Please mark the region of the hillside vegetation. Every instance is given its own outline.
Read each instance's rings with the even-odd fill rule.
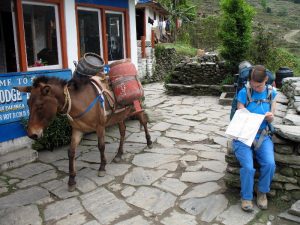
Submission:
[[[263,0],[248,0],[248,3],[254,7],[256,11],[256,14],[254,18],[253,31],[255,32],[257,24],[260,23],[265,27],[265,29],[273,33],[275,37],[276,46],[285,48],[300,58],[300,3],[294,3],[294,0],[266,0],[265,3],[266,3],[265,8],[262,5]],[[219,15],[220,11],[219,0],[193,0],[193,3],[197,5],[199,14],[205,17],[209,15]],[[294,31],[295,35],[291,37],[292,42],[288,42],[284,37],[288,34]],[[295,31],[299,30],[298,32]]]

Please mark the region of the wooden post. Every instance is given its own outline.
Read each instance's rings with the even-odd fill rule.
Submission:
[[[154,48],[155,46],[155,31],[153,30],[151,30],[151,47]]]
[[[141,36],[141,48],[142,58],[146,58],[146,37],[145,36]]]

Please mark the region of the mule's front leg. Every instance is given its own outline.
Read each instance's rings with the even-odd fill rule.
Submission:
[[[98,146],[100,153],[101,161],[98,173],[98,176],[102,177],[105,176],[105,168],[107,161],[106,162],[105,151],[105,128],[102,126],[98,126],[97,130],[98,142]]]
[[[124,121],[123,121],[119,123],[118,123],[120,135],[120,139],[119,148],[117,154],[114,159],[114,162],[120,162],[122,158],[123,152],[123,146],[125,137],[126,127]]]
[[[75,190],[76,186],[76,180],[75,182],[76,172],[75,159],[76,149],[82,137],[82,132],[81,132],[77,130],[73,129],[72,132],[71,144],[70,148],[68,152],[69,162],[69,173],[68,190],[71,192]]]

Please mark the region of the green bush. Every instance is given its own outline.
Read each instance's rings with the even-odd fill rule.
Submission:
[[[286,50],[281,48],[276,48],[271,51],[266,63],[265,66],[272,71],[275,72],[281,67],[288,67],[294,71],[294,72],[296,76],[299,71],[300,73],[300,62],[299,58],[298,58]]]
[[[219,34],[221,38],[222,42],[221,51],[221,55],[226,61],[227,69],[233,74],[237,73],[238,69],[238,64],[242,61],[246,59],[248,51],[250,46],[252,25],[252,20],[255,13],[254,9],[244,0],[221,0],[221,8],[222,12],[221,19],[221,26]]]
[[[34,150],[53,150],[54,148],[69,144],[70,144],[71,140],[71,136],[72,130],[68,120],[66,116],[59,115],[50,123],[49,127],[44,130],[43,136],[34,142],[32,146]],[[23,123],[26,128],[27,125],[27,121],[24,120]]]
[[[232,85],[234,82],[235,77],[233,75],[229,74],[227,74],[223,80],[222,79],[221,85]]]
[[[166,48],[162,45],[160,44],[156,44],[158,45],[155,45],[155,56],[156,58],[160,58],[163,53],[163,52],[165,49]]]
[[[186,45],[190,45],[191,43],[191,39],[190,24],[186,23],[188,24],[183,24],[181,28],[178,30],[177,37],[177,41],[175,42],[180,43]]]

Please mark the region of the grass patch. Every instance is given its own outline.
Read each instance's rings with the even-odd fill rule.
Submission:
[[[194,57],[196,55],[197,51],[197,49],[187,44],[177,43],[163,43],[156,45],[159,47],[170,48],[174,48],[179,55],[182,55]]]

